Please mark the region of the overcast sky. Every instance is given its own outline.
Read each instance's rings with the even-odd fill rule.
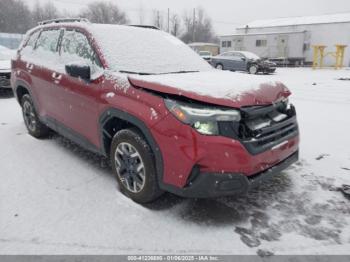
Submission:
[[[159,10],[165,14],[168,7],[171,12],[176,12],[182,15],[186,9],[191,9],[200,6],[204,8],[213,20],[213,25],[218,35],[233,33],[235,28],[257,19],[266,19],[273,18],[294,16],[317,15],[333,13],[350,12],[350,0],[247,0],[155,0],[103,0],[114,2],[120,6],[127,14],[132,23],[140,23],[140,11],[144,12],[144,22],[146,23],[150,21],[154,9]],[[81,9],[84,9],[88,3],[95,0],[23,0],[33,7],[36,1],[43,3],[49,1],[53,2],[57,8],[67,10],[71,13],[77,12]]]

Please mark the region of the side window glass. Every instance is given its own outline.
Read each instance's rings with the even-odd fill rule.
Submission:
[[[33,49],[34,49],[36,41],[40,33],[40,31],[37,31],[31,35],[26,45],[26,47]]]
[[[60,30],[45,30],[47,31],[42,31],[36,44],[36,45],[35,49],[39,52],[45,52],[54,53],[57,51],[57,47],[58,41],[60,34]]]
[[[40,33],[40,31],[36,31],[36,32],[32,34],[29,38],[27,42],[23,48],[21,52],[22,55],[33,53],[32,52],[35,46],[35,44]]]
[[[96,54],[90,44],[86,36],[79,32],[71,30],[67,30],[64,34],[61,45],[61,61],[65,64],[73,62],[84,63],[88,64],[91,68],[91,72],[92,76],[97,73],[101,71],[102,66]]]

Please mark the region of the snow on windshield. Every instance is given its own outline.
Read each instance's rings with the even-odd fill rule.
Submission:
[[[257,60],[261,58],[260,57],[253,53],[246,51],[241,51],[241,52],[246,58],[251,59]]]
[[[191,48],[175,37],[169,34],[159,30],[139,28],[130,26],[106,25],[94,24],[89,27],[101,48],[110,69],[118,71],[125,71],[143,73],[149,73],[156,74],[183,71],[206,71],[211,70],[210,65],[201,58]]]

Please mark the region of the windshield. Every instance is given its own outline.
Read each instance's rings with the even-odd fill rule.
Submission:
[[[154,74],[160,74],[180,72],[207,71],[212,69],[209,64],[202,59],[198,54],[180,40],[173,36],[160,30],[146,29],[128,26],[93,24],[92,27],[94,35],[108,64],[109,69],[115,71],[119,71],[131,73]]]

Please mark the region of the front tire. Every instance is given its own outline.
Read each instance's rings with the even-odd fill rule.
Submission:
[[[255,65],[251,65],[250,67],[249,65],[248,72],[250,74],[257,74],[258,72],[258,67]]]
[[[112,141],[110,157],[113,171],[116,175],[118,183],[123,194],[124,194],[136,202],[141,203],[146,203],[154,201],[157,198],[163,193],[159,187],[152,150],[141,134],[136,129],[125,129],[116,133]]]
[[[36,111],[32,100],[29,94],[27,94],[22,97],[21,101],[23,117],[26,127],[30,135],[37,138],[42,138],[46,137],[49,133],[49,128],[41,122]]]

